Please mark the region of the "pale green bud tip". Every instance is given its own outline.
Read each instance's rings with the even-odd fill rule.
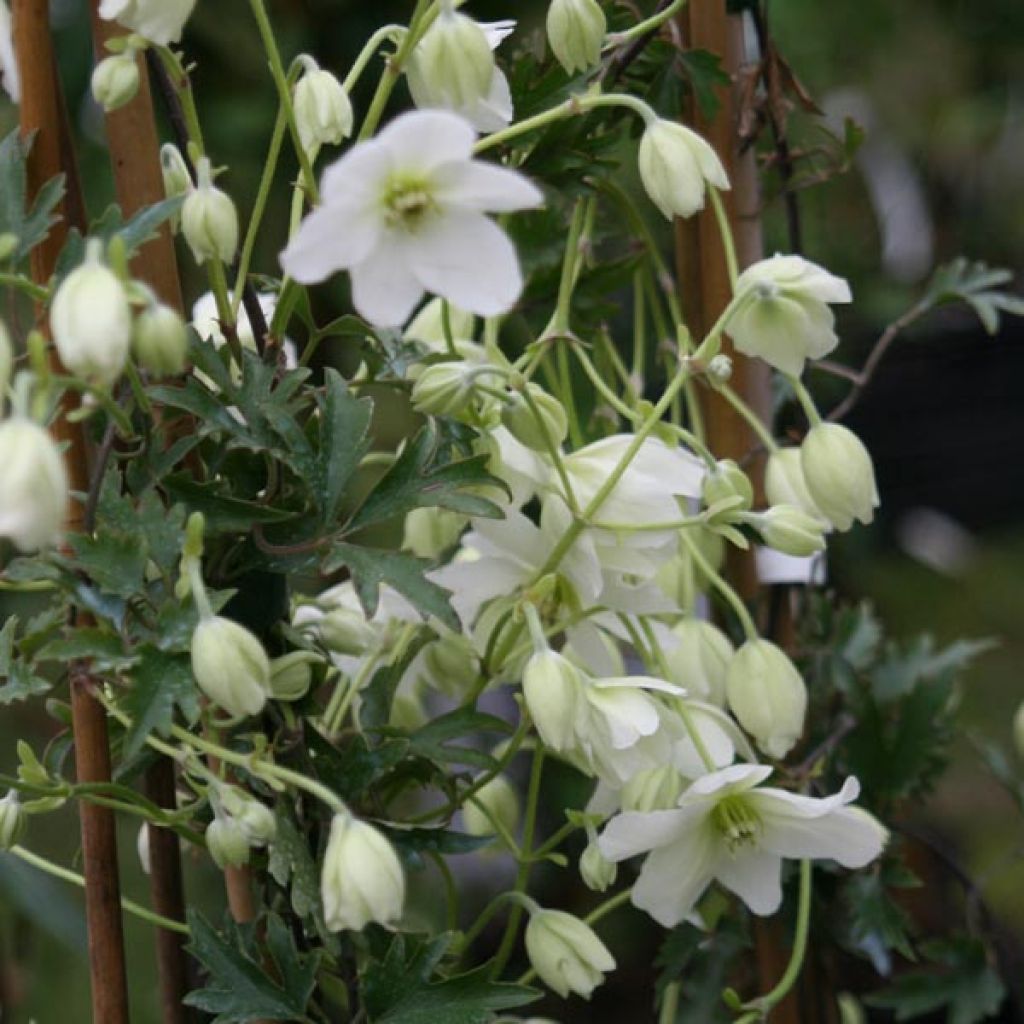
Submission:
[[[271,809],[241,788],[230,785],[223,785],[218,788],[217,796],[225,813],[241,830],[249,846],[265,846],[275,839],[277,831],[276,819]]]
[[[463,823],[467,833],[474,836],[492,836],[497,830],[493,821],[497,821],[506,832],[513,833],[518,826],[520,810],[519,797],[514,787],[504,775],[497,775],[472,796],[463,808]]]
[[[1013,720],[1013,737],[1015,746],[1019,757],[1024,761],[1024,701],[1018,708]]]
[[[474,381],[476,377],[469,364],[463,361],[447,361],[426,366],[416,379],[412,392],[413,407],[425,415],[460,417],[470,408],[475,396]]]
[[[801,466],[810,496],[817,507],[836,529],[843,531],[850,529],[855,520],[865,524],[872,522],[879,499],[872,460],[866,448],[852,431],[837,423],[818,423],[808,433],[800,449]]]
[[[758,516],[755,523],[765,542],[769,546],[786,554],[798,557],[806,557],[823,550],[826,545],[824,530],[824,525],[821,520],[792,505],[781,504],[774,506]]]
[[[403,547],[421,558],[435,559],[454,546],[458,540],[468,521],[466,516],[448,510],[431,507],[412,509],[405,518]]]
[[[12,376],[14,359],[14,353],[10,335],[3,321],[0,319],[0,412],[2,412],[3,404],[3,396],[6,392],[10,384]]]
[[[683,778],[673,765],[667,765],[638,772],[627,781],[621,792],[621,802],[623,810],[647,812],[670,809],[676,805],[684,787]]]
[[[590,841],[584,850],[579,861],[579,871],[584,884],[594,892],[604,892],[614,883],[617,876],[617,864],[608,860],[602,855],[596,841]]]
[[[512,392],[510,401],[502,406],[501,418],[503,424],[520,443],[533,450],[546,453],[553,447],[558,448],[568,434],[568,420],[566,412],[561,402],[538,385],[528,381],[525,389],[530,401],[522,393]]]
[[[555,57],[569,74],[585,70],[598,64],[607,28],[606,16],[596,0],[552,0],[547,12],[546,27],[549,44]]]
[[[316,629],[324,645],[334,653],[351,656],[361,655],[377,642],[377,633],[373,626],[360,611],[342,606],[331,609],[316,623]]]
[[[239,226],[237,211],[231,198],[212,183],[212,171],[209,160],[205,157],[199,160],[197,168],[199,180],[198,186],[191,190],[182,208],[181,219],[182,232],[192,251],[197,263],[201,264],[208,259],[217,259],[225,263],[231,263],[238,248]]]
[[[272,661],[270,688],[273,699],[283,701],[297,701],[306,696],[312,686],[314,665],[322,664],[322,660],[317,654],[307,651],[294,651]]]
[[[91,78],[91,87],[94,98],[109,114],[130,102],[137,94],[140,83],[140,74],[135,54],[131,49],[125,52],[104,58],[96,65]]]
[[[165,193],[168,197],[172,197],[186,194],[192,189],[192,180],[186,163],[179,149],[173,143],[166,143],[160,149],[160,161]]]
[[[332,931],[350,930],[358,931],[373,921],[386,926],[395,924],[401,916],[405,897],[405,882],[403,870],[392,845],[379,830],[347,813],[338,813],[332,822],[321,875],[321,894],[327,928]]]
[[[17,792],[11,789],[0,802],[0,850],[9,850],[19,843],[25,832],[27,825],[27,816],[20,802]]]
[[[142,368],[155,376],[176,375],[184,372],[188,353],[188,329],[182,317],[170,307],[157,302],[142,312],[136,319],[133,340],[133,350],[137,361]]]
[[[326,144],[336,145],[351,134],[353,127],[353,109],[348,95],[336,77],[329,72],[319,69],[314,65],[305,72],[295,87],[293,98],[293,105],[301,142],[307,152]]]
[[[578,670],[564,656],[552,651],[542,651],[531,656],[525,667],[523,675],[523,693],[529,711],[543,741],[555,751],[565,751],[573,745],[578,702],[581,698],[582,679]]]
[[[192,637],[191,651],[193,672],[199,686],[211,700],[234,716],[255,715],[263,709],[270,691],[270,667],[269,660],[259,640],[241,625],[219,616],[201,619]]]
[[[588,999],[595,988],[603,982],[605,973],[616,967],[614,958],[592,929],[582,921],[570,914],[558,910],[540,909],[532,914],[525,935],[525,945],[530,962],[543,982],[564,999],[572,992]]]
[[[739,499],[737,504],[729,511],[749,510],[753,502],[753,487],[749,478],[734,460],[726,459],[718,462],[714,468],[704,478],[702,493],[704,504],[709,507],[729,499]]]

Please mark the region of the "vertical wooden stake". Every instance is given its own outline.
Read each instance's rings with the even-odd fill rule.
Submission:
[[[20,122],[23,135],[37,133],[28,164],[29,196],[34,196],[45,182],[64,171],[73,196],[62,203],[62,218],[51,230],[48,238],[33,251],[31,263],[34,281],[48,282],[68,233],[70,217],[83,215],[84,205],[74,191],[77,181],[63,127],[63,109],[50,33],[47,0],[13,0],[13,36],[22,82]],[[80,807],[90,962],[93,1024],[128,1024],[129,1016],[121,911],[115,820],[111,810],[84,801]],[[71,700],[77,777],[80,782],[109,782],[111,777],[106,714],[94,697],[87,665],[78,663],[71,668]],[[88,491],[88,464],[84,433],[62,415],[54,426],[55,436],[69,444],[67,460],[73,490]],[[72,529],[81,525],[81,509],[76,505],[67,525]]]

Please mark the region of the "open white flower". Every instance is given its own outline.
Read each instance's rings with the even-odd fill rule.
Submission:
[[[179,41],[185,24],[194,9],[196,0],[102,0],[99,9],[99,16],[106,20],[116,20],[122,25],[156,44],[165,46]]]
[[[466,311],[489,317],[509,310],[520,296],[522,277],[515,249],[506,234],[486,216],[486,212],[509,212],[540,206],[543,196],[526,178],[513,171],[471,159],[475,134],[468,121],[444,111],[415,111],[397,117],[376,138],[359,144],[326,170],[322,184],[323,204],[308,216],[280,258],[285,271],[301,283],[315,283],[344,268],[351,273],[353,302],[358,312],[380,326],[398,326],[405,322],[426,291],[441,296]]]
[[[0,82],[12,101],[17,104],[20,100],[20,77],[13,43],[11,15],[5,0],[0,0]]]
[[[607,826],[599,841],[601,852],[611,861],[619,862],[640,853],[649,853],[633,891],[632,902],[665,927],[673,927],[689,914],[709,884],[716,880],[740,897],[755,915],[771,915],[781,906],[781,859],[831,859],[848,868],[861,868],[879,855],[888,837],[885,828],[866,811],[848,805],[860,795],[857,779],[848,779],[838,794],[822,799],[802,796],[774,788],[760,787],[773,769],[756,765],[734,765],[698,779],[687,789],[675,809],[643,813],[629,812],[618,815]]]
[[[759,357],[783,372],[795,376],[802,374],[806,359],[820,359],[839,344],[834,328],[835,318],[827,303],[847,303],[853,300],[848,283],[819,266],[795,255],[777,255],[753,264],[739,276],[735,289],[736,296],[747,295],[730,318],[727,329],[737,349],[749,355]]]

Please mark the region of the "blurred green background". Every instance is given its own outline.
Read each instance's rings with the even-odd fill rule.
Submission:
[[[871,599],[895,636],[929,630],[944,642],[961,636],[994,637],[1000,646],[976,664],[963,693],[964,732],[956,762],[920,821],[985,887],[986,895],[1009,931],[1024,935],[1023,839],[1011,804],[971,755],[967,731],[984,731],[1008,747],[1010,719],[1024,695],[1018,668],[1024,660],[1024,472],[1019,455],[1024,437],[1024,325],[1008,321],[992,340],[967,313],[953,309],[935,315],[896,346],[851,421],[876,457],[883,504],[877,525],[842,539],[830,569],[833,581],[848,596]],[[856,308],[839,311],[844,342],[837,357],[856,366],[886,323],[910,304],[935,265],[963,253],[1020,272],[1024,254],[1024,8],[1018,0],[904,0],[773,0],[768,21],[782,53],[835,126],[851,114],[869,134],[851,172],[800,195],[804,253],[853,283]],[[0,956],[16,1006],[4,1009],[3,1022],[84,1020],[89,1003],[80,895],[5,858],[0,863]],[[273,91],[245,0],[200,0],[187,37],[202,118],[216,162],[230,168],[224,179],[244,212],[252,204],[272,116]],[[269,5],[286,59],[303,50],[341,74],[372,27],[407,16],[408,3],[277,0]],[[81,138],[82,167],[91,213],[100,213],[112,195],[100,115],[86,93],[92,58],[83,0],[53,0],[52,9],[69,107]],[[640,942],[626,917],[609,942],[625,968],[595,1006],[544,1004],[549,1015],[572,1021],[652,1020],[649,1004],[637,1005],[631,986],[648,980],[653,949]],[[127,920],[134,1021],[155,1024],[155,985],[149,929]],[[14,706],[0,715],[0,770],[12,770],[16,736],[42,746],[53,727],[39,709]],[[77,823],[71,811],[34,822],[31,846],[66,864],[75,860]],[[287,219],[285,184],[295,169],[285,161],[255,268],[273,274]],[[543,4],[479,2],[470,8],[482,21],[514,14],[526,39],[542,22]],[[188,864],[188,895],[217,917],[223,899],[213,873],[202,865]],[[771,170],[764,218],[768,252],[791,247]],[[135,829],[124,826],[121,848],[127,893],[145,901],[145,885],[135,854]],[[800,116],[793,140],[798,155],[821,144],[820,126]],[[814,378],[822,396],[842,394],[833,381]],[[16,124],[15,111],[0,107],[0,131]],[[190,301],[204,289],[194,274],[186,280]],[[363,88],[355,97],[357,111],[367,104]]]

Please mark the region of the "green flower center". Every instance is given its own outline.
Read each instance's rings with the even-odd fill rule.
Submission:
[[[755,810],[740,794],[725,797],[718,802],[711,814],[712,823],[723,838],[730,851],[735,851],[742,847],[755,845],[763,823]]]
[[[402,175],[389,179],[382,194],[382,203],[385,219],[389,226],[414,232],[429,215],[437,209],[437,203],[433,196],[429,181],[422,177]]]

